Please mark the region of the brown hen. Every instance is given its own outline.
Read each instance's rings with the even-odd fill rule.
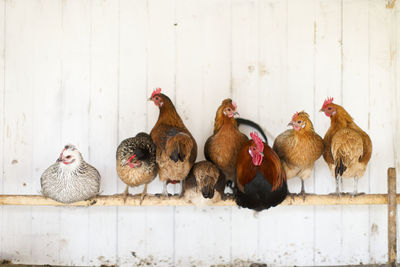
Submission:
[[[280,158],[283,167],[286,173],[287,179],[288,179],[298,176],[301,180],[301,193],[305,199],[304,179],[309,178],[315,162],[323,153],[324,146],[323,139],[316,133],[315,133],[313,125],[309,118],[309,115],[303,111],[302,112],[294,114],[291,121],[288,126],[292,126],[293,128],[282,133],[276,138],[273,147],[274,150]]]
[[[233,115],[237,114],[237,105],[229,98],[224,100],[217,110],[214,125],[214,134],[207,140],[204,148],[204,152],[206,159],[212,162],[221,170],[225,177],[226,181],[231,181],[236,182],[235,175],[237,156],[241,148],[248,140],[247,136],[240,132],[236,121]]]
[[[353,196],[357,194],[357,189],[358,179],[364,175],[372,153],[372,143],[370,138],[353,120],[353,119],[344,108],[339,105],[333,103],[333,98],[328,98],[324,103],[320,111],[325,113],[326,116],[330,117],[331,121],[330,127],[325,135],[324,140],[325,147],[323,156],[336,180],[336,193],[340,195],[339,184],[339,178],[354,178],[354,187]]]
[[[152,94],[149,100],[153,101],[156,106],[158,106],[160,111],[158,120],[151,131],[150,135],[156,146],[156,160],[158,167],[160,180],[164,183],[163,195],[168,197],[167,184],[179,182],[181,183],[181,191],[180,196],[183,195],[182,181],[186,178],[196,159],[197,155],[197,145],[195,140],[182,121],[170,99],[165,95],[161,93],[161,89],[157,88]]]

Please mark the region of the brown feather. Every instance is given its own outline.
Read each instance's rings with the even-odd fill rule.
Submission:
[[[195,140],[182,121],[170,99],[165,94],[159,94],[159,96],[162,100],[159,117],[157,122],[151,131],[150,135],[156,146],[156,160],[159,167],[159,174],[160,180],[165,181],[169,180],[174,181],[184,180],[189,172],[195,161],[197,156],[197,145]],[[176,149],[184,155],[184,159],[183,162],[179,161],[176,162],[170,158],[171,153]]]
[[[223,173],[227,180],[235,180],[235,172],[237,156],[241,147],[248,140],[247,136],[240,132],[234,117],[230,118],[223,113],[223,110],[228,107],[234,109],[231,99],[225,99],[217,110],[214,126],[214,133],[206,142],[204,149],[205,157],[216,165]]]
[[[343,161],[347,168],[343,175],[346,178],[356,176],[360,178],[364,175],[367,165],[371,157],[372,151],[372,143],[370,138],[353,120],[353,119],[344,108],[336,104],[332,103],[327,106],[336,109],[336,114],[331,116],[331,124],[324,138],[325,149],[323,155],[325,160],[333,173],[334,174],[335,165],[339,162],[339,158]]]
[[[237,169],[237,183],[239,188],[243,193],[243,189],[246,184],[250,183],[255,176],[258,170],[260,170],[264,177],[272,186],[272,192],[281,187],[286,180],[286,176],[284,171],[282,167],[278,156],[268,145],[264,143],[264,157],[262,162],[260,166],[254,166],[252,159],[248,151],[250,147],[254,144],[254,140],[249,140],[242,148],[238,154]]]
[[[322,154],[324,150],[324,144],[323,140],[319,135],[315,133],[313,125],[308,114],[303,111],[297,114],[296,120],[301,120],[304,126],[297,131],[293,129],[287,130],[278,136],[275,141],[273,147],[274,150],[278,155],[281,160],[288,179],[298,176],[302,179],[308,178],[311,172],[315,162]]]

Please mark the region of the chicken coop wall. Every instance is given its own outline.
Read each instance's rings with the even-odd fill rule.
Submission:
[[[198,160],[203,159],[203,148],[206,138],[211,135],[216,108],[224,98],[231,97],[237,102],[240,115],[259,122],[268,134],[270,146],[278,134],[284,130],[294,112],[304,110],[309,113],[317,132],[323,136],[329,125],[329,119],[318,112],[325,97],[332,96],[349,111],[358,125],[370,135],[374,146],[372,158],[365,176],[359,182],[359,191],[369,193],[387,193],[386,169],[396,165],[400,171],[400,3],[388,9],[384,0],[232,0],[133,0],[106,1],[0,0],[0,144],[1,194],[40,194],[40,175],[57,157],[63,145],[73,143],[80,149],[85,159],[99,170],[102,176],[102,194],[122,193],[125,186],[117,177],[115,169],[115,151],[120,141],[141,131],[150,131],[158,116],[158,109],[150,102],[146,101],[155,87],[161,87],[174,103],[185,124],[198,142]],[[383,263],[387,261],[387,206],[340,206],[278,207],[256,214],[249,210],[230,207],[53,207],[4,206],[0,208],[0,258],[17,263],[70,265],[87,265],[116,264],[122,266],[153,264],[160,266],[208,266],[214,264],[244,265],[248,262],[262,262],[272,265],[332,265],[370,263]],[[308,193],[326,194],[334,191],[334,182],[322,157],[316,164],[315,170],[305,185]],[[161,192],[161,183],[157,180],[149,185],[149,193]],[[289,189],[294,193],[300,191],[300,181],[289,180]],[[352,191],[352,181],[344,180],[344,191]],[[170,191],[179,192],[179,186],[170,185]],[[141,192],[141,188],[131,189],[131,193]]]

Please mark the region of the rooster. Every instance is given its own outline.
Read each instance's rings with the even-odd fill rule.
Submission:
[[[301,180],[301,192],[304,200],[305,198],[304,180],[309,178],[315,162],[323,153],[324,147],[323,139],[314,131],[313,125],[309,118],[309,115],[303,111],[299,113],[297,111],[293,116],[291,122],[287,125],[293,127],[293,129],[287,130],[279,135],[275,140],[273,147],[273,149],[279,157],[288,179],[298,176]]]
[[[336,194],[340,195],[339,184],[339,178],[354,178],[354,189],[352,194],[353,196],[357,195],[357,189],[358,179],[362,177],[365,172],[372,153],[372,143],[370,138],[353,120],[353,119],[344,108],[339,105],[333,103],[333,98],[328,98],[324,102],[320,111],[325,113],[325,115],[331,119],[331,125],[325,135],[324,140],[325,147],[323,155],[324,159],[327,163],[336,181]]]
[[[142,202],[147,192],[147,185],[157,176],[156,153],[156,148],[150,136],[146,133],[141,132],[134,137],[123,140],[117,149],[116,156],[116,169],[119,177],[127,186],[123,195],[125,200],[129,193],[129,187],[134,186],[145,185],[144,189],[141,195],[141,202]]]
[[[173,183],[180,182],[181,186],[180,196],[183,196],[183,191],[182,181],[186,178],[196,159],[197,155],[197,145],[195,140],[182,121],[170,99],[165,95],[161,93],[161,89],[157,88],[152,94],[149,100],[153,101],[160,111],[158,120],[151,131],[150,135],[156,146],[156,160],[158,167],[160,180],[163,181],[163,195],[168,197],[167,186],[168,183]]]
[[[199,205],[210,203],[214,203],[225,199],[224,191],[225,185],[224,178],[220,174],[219,169],[212,163],[205,160],[195,163],[189,175],[184,182],[185,194],[185,199]]]
[[[216,113],[214,124],[214,134],[206,141],[204,149],[205,158],[215,164],[221,171],[225,177],[226,181],[236,182],[235,175],[236,162],[239,151],[244,144],[248,141],[248,137],[239,131],[237,123],[234,116],[238,114],[237,109],[237,105],[229,98],[224,100],[223,100]]]
[[[100,184],[100,174],[95,168],[84,161],[82,155],[74,145],[66,145],[63,149],[59,157],[55,163],[45,170],[41,177],[41,186],[43,195],[59,202],[66,203],[71,203],[79,201],[87,200],[99,194]]]
[[[285,172],[277,155],[267,144],[263,143],[259,136],[255,133],[250,134],[252,139],[245,143],[239,152],[236,166],[237,180],[235,196],[235,201],[239,206],[259,211],[273,207],[281,203],[286,197],[288,193]]]

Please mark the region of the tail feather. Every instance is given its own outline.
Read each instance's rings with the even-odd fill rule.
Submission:
[[[338,157],[338,158],[335,163],[335,178],[342,176],[345,171],[346,171],[347,167],[345,164],[343,159],[341,158],[343,157]]]
[[[175,162],[181,161],[181,162],[185,161],[186,158],[189,157],[193,144],[192,140],[189,135],[182,133],[180,133],[168,139],[166,143],[166,152],[170,159],[174,161]]]
[[[236,118],[236,121],[239,127],[241,124],[246,125],[255,128],[261,134],[264,139],[266,144],[268,144],[268,140],[267,137],[261,127],[256,123],[250,120],[245,119],[241,118]]]

